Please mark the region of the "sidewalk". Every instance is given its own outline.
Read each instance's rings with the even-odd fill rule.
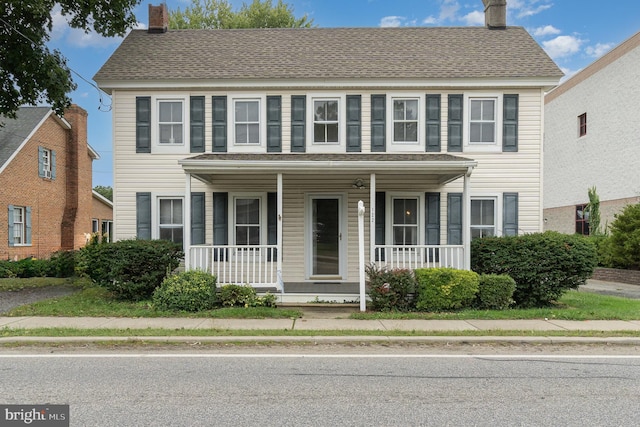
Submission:
[[[575,337],[553,336],[492,336],[491,332],[500,331],[602,331],[640,331],[640,321],[599,320],[581,321],[551,320],[358,320],[342,318],[308,318],[304,317],[296,319],[219,319],[185,318],[47,317],[0,317],[0,329],[65,328],[88,329],[124,329],[137,330],[151,328],[178,330],[183,329],[206,330],[249,330],[344,331],[378,331],[379,335],[347,335],[343,332],[337,336],[271,336],[267,335],[245,336],[134,336],[108,337],[104,336],[70,337],[1,337],[0,343],[17,342],[67,342],[126,341],[183,342],[318,342],[329,343],[352,342],[491,342],[570,343],[618,343],[640,345],[640,337]],[[440,336],[448,331],[454,332],[467,331],[487,331],[488,336]],[[424,336],[402,336],[384,335],[385,331],[423,332]],[[441,334],[430,336],[429,332]]]

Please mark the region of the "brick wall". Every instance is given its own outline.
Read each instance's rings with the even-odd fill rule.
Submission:
[[[640,271],[634,270],[627,270],[607,268],[597,268],[594,272],[592,279],[604,281],[608,281],[622,283],[637,285],[640,285]]]
[[[76,249],[84,245],[86,241],[83,233],[91,233],[91,161],[87,147],[86,112],[78,107],[73,107],[65,119],[77,127],[73,133],[59,120],[50,115],[0,175],[0,259],[20,259],[31,256],[38,258],[47,258],[54,252],[64,248]],[[8,205],[31,207],[32,241],[31,246],[8,247]],[[56,151],[56,180],[46,179],[38,176],[38,146]],[[75,191],[77,195],[71,206],[75,205],[75,213],[71,212],[67,203],[69,194]],[[75,170],[77,179],[70,184],[68,170]],[[68,149],[73,142],[78,144],[79,149]],[[77,167],[70,166],[72,160],[77,160]],[[63,236],[66,232],[67,240],[63,245]],[[70,156],[74,151],[81,155]]]

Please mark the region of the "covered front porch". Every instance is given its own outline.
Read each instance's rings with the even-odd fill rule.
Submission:
[[[186,176],[185,185],[186,194],[192,194],[197,187],[213,194],[213,201],[203,210],[211,225],[203,243],[192,240],[192,227],[184,227],[185,264],[187,269],[201,269],[216,275],[219,284],[240,284],[277,292],[284,299],[356,300],[362,298],[361,289],[364,263],[389,268],[449,267],[469,270],[470,177],[476,161],[445,154],[246,154],[205,154],[180,161]],[[185,218],[192,218],[193,206],[190,197],[185,197]],[[358,204],[361,200],[364,213],[363,227],[358,227]],[[452,211],[459,212],[458,227],[452,227]],[[439,195],[448,193],[456,194],[444,203]],[[239,212],[248,205],[255,206],[245,213]],[[256,220],[246,220],[254,214]]]

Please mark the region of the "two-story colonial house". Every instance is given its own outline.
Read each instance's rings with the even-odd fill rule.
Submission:
[[[186,267],[206,269],[218,275],[218,283],[247,283],[257,286],[274,286],[289,295],[304,291],[318,296],[353,288],[359,277],[358,201],[365,202],[365,260],[390,267],[448,266],[469,269],[469,241],[475,237],[536,232],[542,230],[542,140],[544,92],[556,85],[563,73],[523,28],[505,26],[506,4],[501,0],[485,0],[487,27],[431,28],[340,28],[204,30],[167,30],[167,12],[164,6],[150,7],[149,30],[133,30],[94,77],[101,87],[113,96],[114,195],[114,238],[168,238],[184,244]]]

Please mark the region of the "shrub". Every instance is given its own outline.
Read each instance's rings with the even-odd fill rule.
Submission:
[[[154,307],[159,310],[182,311],[188,311],[192,312],[211,309],[215,307],[217,303],[216,286],[216,277],[206,272],[195,270],[189,271],[171,275],[165,278],[160,286],[153,292],[152,301]]]
[[[583,284],[593,273],[597,260],[595,245],[589,238],[579,235],[566,235],[549,231],[544,233],[539,233],[516,236],[494,237],[475,239],[471,242],[471,267],[473,271],[483,274],[507,274],[515,280],[516,286],[513,298],[519,307],[543,307],[562,296],[567,290],[574,289]]]
[[[458,309],[471,306],[478,291],[479,275],[471,271],[457,270],[450,268],[422,268],[415,271],[418,289],[416,308],[422,311],[441,311],[445,310]]]
[[[615,215],[615,218],[611,225],[610,249],[611,259],[613,266],[617,267],[637,270],[640,269],[640,204],[626,206],[621,213]]]
[[[396,269],[390,270],[383,267],[379,268],[374,265],[369,265],[366,267],[367,283],[367,292],[371,302],[372,309],[378,311],[409,311],[415,308],[415,302],[414,297],[416,285],[415,276],[412,270],[404,269]]]
[[[16,261],[3,261],[0,265],[0,277],[8,278],[9,277],[26,278],[39,277],[46,277],[47,275],[49,265],[49,261],[29,257]]]
[[[79,273],[87,276],[97,284],[109,290],[116,299],[133,301],[137,301],[150,298],[153,292],[162,282],[167,275],[177,268],[183,255],[178,245],[166,240],[123,240],[113,243],[90,244],[80,250],[77,268]]]
[[[499,310],[507,309],[510,305],[514,303],[513,296],[516,287],[515,282],[510,276],[506,275],[486,274],[482,274],[479,278],[479,288],[476,297],[475,306],[480,309]]]
[[[54,277],[72,277],[75,273],[76,255],[76,251],[60,251],[53,254],[49,260],[49,263],[47,271],[47,276]]]
[[[253,287],[233,284],[230,284],[220,287],[218,296],[220,304],[224,307],[276,307],[276,296],[268,293],[261,297],[257,295],[256,291]]]

